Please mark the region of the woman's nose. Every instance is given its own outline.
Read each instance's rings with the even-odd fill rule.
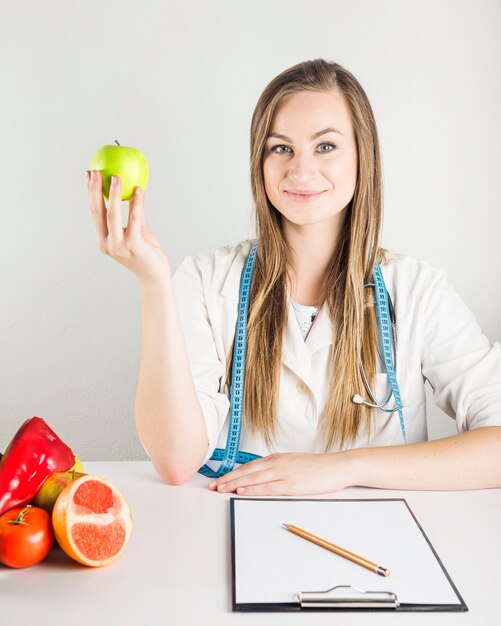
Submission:
[[[298,155],[294,155],[293,159],[289,163],[289,170],[288,175],[291,180],[297,182],[303,181],[313,178],[317,173],[317,169],[314,160],[306,156]]]
[[[288,173],[288,178],[295,186],[300,187],[307,187],[311,181],[316,180],[318,177],[317,172],[313,168],[298,167],[294,168],[291,168]]]

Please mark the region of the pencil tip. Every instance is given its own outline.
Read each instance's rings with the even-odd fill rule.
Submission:
[[[288,525],[284,523],[282,523],[282,526],[287,529],[288,529]]]

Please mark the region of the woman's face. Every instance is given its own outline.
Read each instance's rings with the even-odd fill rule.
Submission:
[[[342,95],[336,90],[321,92],[301,92],[285,96],[276,109],[266,143],[263,165],[265,188],[269,200],[285,219],[299,226],[339,219],[339,215],[352,199],[355,189],[357,174],[357,159],[356,142],[348,108]]]

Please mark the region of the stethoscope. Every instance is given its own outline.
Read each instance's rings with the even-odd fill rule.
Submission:
[[[370,398],[370,402],[364,399],[360,394],[356,394],[352,397],[352,401],[357,404],[362,404],[371,408],[378,409],[388,413],[393,413],[399,410],[396,402],[394,408],[386,408],[393,396],[393,390],[390,384],[388,396],[384,402],[379,402],[370,386],[362,359],[360,362],[360,371],[364,384],[366,392]],[[388,291],[386,290],[388,305],[389,315],[391,326],[391,336],[392,346],[393,364],[395,371],[397,366],[396,351],[397,344],[396,323],[396,316],[392,300]],[[364,285],[364,288],[375,288],[376,286],[373,281]]]

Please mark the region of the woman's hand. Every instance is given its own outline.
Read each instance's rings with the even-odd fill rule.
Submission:
[[[209,488],[221,492],[235,492],[239,494],[256,496],[261,495],[302,495],[334,492],[356,484],[353,475],[352,455],[348,452],[319,454],[289,453],[276,453],[269,456],[249,462],[228,473],[209,484]]]
[[[114,259],[132,271],[143,285],[160,284],[170,275],[171,266],[158,241],[147,227],[144,212],[144,193],[139,186],[135,188],[136,193],[129,202],[129,213],[127,227],[122,228],[121,199],[121,181],[119,176],[114,177],[116,181],[110,188],[108,207],[106,207],[102,191],[102,178],[99,170],[93,170],[87,174],[88,180],[88,192],[89,202],[100,250]]]

